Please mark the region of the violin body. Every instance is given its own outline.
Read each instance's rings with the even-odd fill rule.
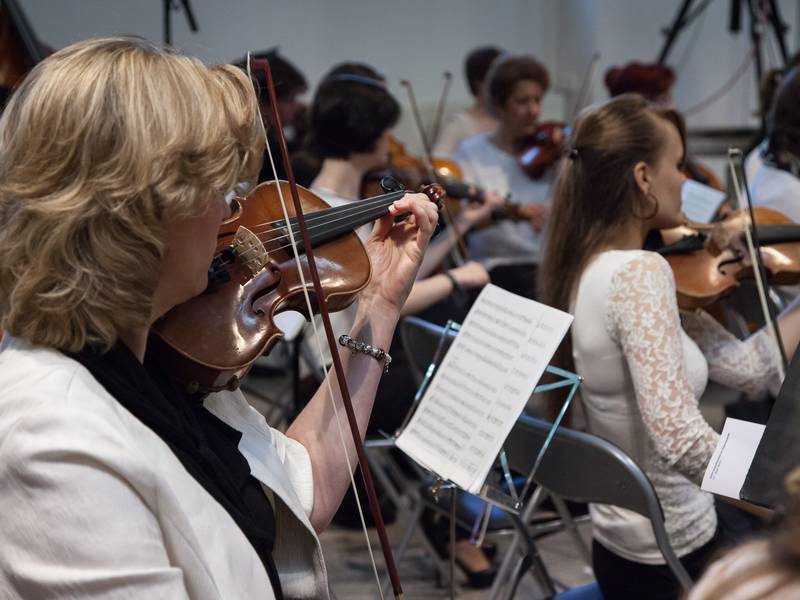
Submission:
[[[713,225],[710,238],[717,248],[710,252],[709,243],[689,244],[686,251],[662,251],[674,272],[679,307],[686,310],[708,307],[733,292],[740,281],[754,278],[753,265],[748,261],[735,261],[733,252],[727,248],[729,241],[717,242],[715,238],[729,239],[732,231],[736,235],[743,233],[745,211],[737,211],[721,222]],[[800,282],[800,242],[772,243],[778,239],[800,238],[791,220],[781,213],[766,207],[754,207],[754,216],[761,245],[760,251],[769,283],[776,285],[794,285]],[[698,235],[698,231],[685,226],[661,232],[666,244],[673,244],[687,236]],[[720,235],[721,230],[727,234]]]
[[[283,334],[274,323],[274,315],[283,310],[297,310],[309,318],[304,299],[304,289],[285,228],[269,224],[284,218],[278,194],[279,185],[287,201],[291,198],[288,182],[271,182],[260,183],[246,198],[236,200],[233,215],[221,225],[218,235],[217,255],[232,257],[225,267],[229,279],[170,311],[154,325],[151,349],[160,354],[177,380],[185,383],[190,391],[212,391],[237,388],[240,380],[257,358],[270,350]],[[351,232],[314,247],[320,279],[330,311],[342,310],[354,301],[357,293],[368,285],[371,275],[370,261],[357,235]],[[306,189],[297,186],[304,214],[329,208],[326,203]],[[318,304],[313,289],[305,255],[301,253],[301,262],[313,307]],[[243,229],[257,234],[262,240],[256,240],[242,233]],[[286,202],[290,217],[294,216],[293,203]],[[263,252],[254,246],[263,246]]]
[[[540,179],[545,175],[549,168],[557,164],[561,157],[565,143],[570,134],[570,129],[565,122],[549,121],[541,124],[531,136],[519,141],[519,155],[518,162],[520,166],[530,178],[536,180]]]

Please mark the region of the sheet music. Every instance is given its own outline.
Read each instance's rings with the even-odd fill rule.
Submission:
[[[490,284],[484,288],[466,318],[450,349],[435,374],[412,419],[397,440],[396,445],[418,463],[467,491],[478,493],[503,444],[572,321],[571,315],[516,295]]]
[[[686,180],[682,187],[682,211],[690,220],[701,223],[710,223],[722,203],[726,197],[726,194],[714,188],[692,180]]]
[[[705,472],[701,488],[706,491],[738,499],[746,477],[765,429],[764,425],[732,418],[728,418],[725,422],[719,441]]]

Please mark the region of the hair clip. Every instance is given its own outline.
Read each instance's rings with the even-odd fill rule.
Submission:
[[[566,155],[569,159],[574,160],[575,160],[580,157],[579,156],[579,152],[577,148],[571,147],[572,148],[567,148]]]

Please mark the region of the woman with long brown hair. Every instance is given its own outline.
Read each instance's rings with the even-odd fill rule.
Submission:
[[[641,249],[648,231],[682,224],[681,195],[685,151],[683,123],[675,111],[653,106],[638,95],[624,95],[587,110],[576,120],[567,153],[556,181],[551,222],[540,272],[539,293],[543,302],[575,314],[571,335],[571,355],[576,371],[586,379],[581,392],[589,431],[615,443],[641,465],[654,485],[664,511],[669,540],[691,575],[696,576],[722,538],[713,497],[698,488],[719,436],[702,417],[697,404],[709,377],[741,390],[757,392],[777,382],[777,351],[764,330],[741,342],[702,312],[679,315],[673,274],[662,256]],[[676,598],[680,590],[660,554],[647,518],[616,507],[595,504],[590,507],[594,530],[593,559],[595,573],[606,600],[618,598]],[[791,308],[779,321],[788,351],[792,355],[800,339],[800,312]]]

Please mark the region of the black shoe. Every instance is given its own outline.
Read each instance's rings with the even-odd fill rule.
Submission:
[[[421,524],[421,529],[441,560],[449,559],[449,528],[447,520],[436,514],[432,510],[428,510],[423,513]],[[497,573],[497,567],[493,565],[486,569],[478,571],[473,571],[456,557],[455,562],[467,578],[467,586],[476,589],[483,589],[491,586]],[[497,552],[497,546],[493,544],[481,547],[490,562]]]

